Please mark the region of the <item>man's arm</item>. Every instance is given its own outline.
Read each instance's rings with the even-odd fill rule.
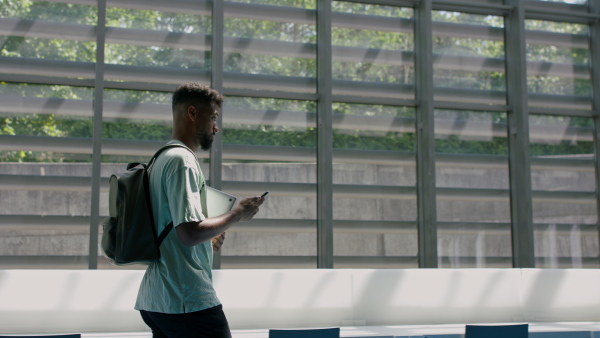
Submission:
[[[258,196],[245,199],[239,202],[235,208],[225,214],[215,217],[207,218],[202,221],[196,222],[188,222],[180,224],[176,228],[176,232],[179,239],[185,246],[194,246],[207,241],[211,240],[227,230],[234,224],[239,222],[251,220],[258,211],[260,205],[264,202],[264,198]]]

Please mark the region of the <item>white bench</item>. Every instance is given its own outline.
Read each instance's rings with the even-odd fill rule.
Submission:
[[[214,270],[214,283],[232,329],[239,331],[280,327],[370,327],[414,325],[529,322],[600,322],[600,270],[485,269],[334,270]],[[135,270],[0,270],[0,334],[115,332],[142,332],[149,331],[133,307],[143,271]]]

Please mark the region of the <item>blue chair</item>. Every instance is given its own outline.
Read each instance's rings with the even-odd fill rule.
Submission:
[[[340,338],[340,328],[324,328],[322,329],[269,329],[269,338]]]
[[[466,331],[465,338],[504,338],[508,337],[513,338],[528,338],[528,324],[519,324],[517,325],[466,325]]]

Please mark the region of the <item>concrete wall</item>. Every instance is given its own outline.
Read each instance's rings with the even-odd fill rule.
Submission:
[[[535,222],[554,224],[573,224],[569,231],[550,225],[541,227],[536,234],[536,255],[560,257],[598,257],[598,232],[584,225],[597,223],[596,204],[563,204],[534,204]],[[509,226],[497,226],[492,229],[484,227],[468,231],[467,227],[439,230],[439,256],[448,256],[449,260],[440,260],[440,265],[451,266],[492,264],[484,261],[470,262],[459,257],[495,257],[497,266],[510,266],[511,242]],[[86,256],[88,252],[88,231],[70,230],[12,230],[0,229],[0,256]],[[243,231],[244,224],[240,224],[230,230],[223,251],[223,256],[316,256],[316,232],[249,232]],[[16,191],[0,191],[0,215],[51,215],[90,216],[90,192]],[[348,256],[416,257],[417,253],[417,229],[390,233],[347,233],[336,231],[334,237],[334,256]],[[334,201],[334,220],[364,220],[365,227],[370,227],[369,221],[402,221],[413,222],[417,219],[416,199],[370,199],[338,198]],[[236,181],[316,183],[316,168],[314,164],[280,163],[253,163],[249,164],[223,164],[223,181]],[[334,183],[414,187],[416,183],[415,167],[411,166],[394,166],[359,164],[334,164]],[[493,201],[460,199],[450,200],[439,199],[437,207],[439,222],[477,222],[510,223],[510,206],[508,201]],[[507,169],[457,168],[437,168],[437,187],[509,189]],[[278,196],[272,193],[256,218],[265,219],[291,219],[314,220],[316,216],[316,198]],[[595,187],[593,173],[581,171],[560,172],[552,171],[532,172],[533,189],[587,191]],[[90,176],[92,167],[88,164],[0,163],[0,175]],[[125,164],[103,164],[102,176],[107,177],[112,173],[124,170]],[[108,215],[106,193],[101,194],[101,215]],[[202,168],[208,178],[208,166]]]

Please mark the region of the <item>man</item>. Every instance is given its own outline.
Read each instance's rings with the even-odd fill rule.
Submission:
[[[178,87],[173,94],[172,102],[173,120],[173,131],[170,143],[184,144],[190,150],[180,147],[169,148],[159,156],[150,170],[150,187],[154,216],[157,221],[158,234],[171,220],[175,227],[161,245],[161,259],[148,267],[141,284],[135,306],[148,326],[152,329],[153,337],[232,337],[220,303],[213,288],[211,270],[213,249],[218,250],[223,242],[226,230],[237,222],[250,220],[257,213],[265,198],[257,197],[243,199],[229,212],[217,217],[206,218],[203,214],[206,204],[206,190],[205,181],[194,152],[199,148],[208,151],[218,130],[217,120],[223,99],[218,92],[196,83],[188,83]]]

